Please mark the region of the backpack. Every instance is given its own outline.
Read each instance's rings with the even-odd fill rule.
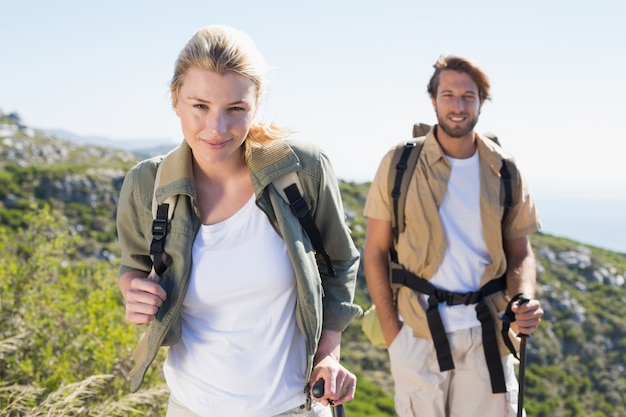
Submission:
[[[330,276],[336,276],[330,257],[324,247],[321,235],[311,215],[310,210],[303,196],[303,188],[297,173],[292,171],[276,179],[273,183],[276,190],[287,203],[307,234],[315,251],[324,258],[328,269],[327,271]],[[159,164],[155,178],[152,205],[152,212],[153,216],[152,231],[153,238],[150,247],[150,254],[153,258],[153,262],[156,273],[160,276],[165,272],[167,266],[163,259],[165,240],[177,201],[178,195],[169,195],[162,204],[158,204],[156,197],[156,191],[160,185],[163,165]]]
[[[408,271],[399,263],[395,247],[399,236],[405,230],[405,203],[407,190],[427,134],[432,127],[422,123],[413,125],[413,136],[415,140],[398,146],[393,155],[388,181],[393,207],[392,229],[393,241],[389,251],[391,270],[390,274],[391,284],[395,294],[400,286],[406,286],[428,297],[428,306],[426,313],[429,328],[433,338],[440,370],[444,371],[455,369],[447,337],[438,309],[438,303],[444,303],[451,305],[476,305],[477,318],[481,323],[484,349],[493,392],[498,393],[506,392],[505,379],[497,343],[494,320],[485,301],[485,297],[506,289],[506,274],[490,281],[477,291],[461,294],[438,289],[427,280]],[[500,202],[504,208],[501,223],[503,224],[513,203],[512,192],[512,173],[517,174],[514,164],[503,158],[500,171],[501,181],[501,190],[505,193]],[[503,326],[502,332],[503,340],[511,352],[517,357],[515,350],[508,336],[508,326]],[[483,135],[500,145],[498,138],[492,133],[488,132]]]
[[[411,179],[411,175],[415,168],[426,136],[432,126],[422,123],[413,124],[413,138],[416,140],[407,142],[403,145],[396,148],[391,164],[396,169],[389,172],[388,181],[393,206],[392,227],[392,231],[394,238],[394,244],[391,249],[392,259],[397,263],[397,256],[395,249],[399,235],[405,228],[405,223],[404,218],[406,195],[409,185]],[[511,172],[517,172],[514,170],[510,170],[504,158],[500,172],[505,195],[503,201],[504,213],[502,217],[502,223],[503,223],[513,202],[512,195],[512,176]],[[482,134],[500,146],[500,142],[496,135],[490,132],[486,132]],[[408,172],[408,175],[403,175]]]

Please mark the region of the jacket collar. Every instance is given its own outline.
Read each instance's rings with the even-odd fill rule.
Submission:
[[[155,195],[158,203],[161,204],[168,196],[176,194],[185,194],[195,199],[196,194],[193,176],[193,162],[191,149],[184,140],[180,145],[171,151],[162,159],[157,175],[156,181],[159,185],[155,191]]]
[[[251,148],[248,163],[251,179],[258,198],[263,189],[277,178],[290,172],[302,170],[301,161],[286,140],[276,140],[266,145]],[[162,159],[160,172],[159,187],[156,191],[157,201],[162,202],[168,195],[177,194],[186,194],[195,199],[195,189],[193,171],[193,159],[192,150],[184,140],[178,147],[171,151]]]
[[[478,154],[480,159],[485,162],[491,167],[492,171],[499,176],[499,172],[503,157],[503,151],[492,140],[477,133],[475,133]],[[444,153],[436,138],[434,132],[436,124],[430,130],[427,134],[424,144],[423,152],[426,152],[426,161],[431,166],[441,159],[445,157]]]
[[[260,147],[253,147],[248,158],[248,163],[251,179],[258,198],[266,186],[288,173],[302,170],[302,165],[300,160],[287,141],[283,140],[275,140],[267,145]]]
[[[479,134],[476,134],[477,148],[480,159],[484,161],[489,166],[491,171],[496,177],[500,177],[500,171],[503,159],[507,159],[507,155],[500,146],[495,143],[490,139]]]

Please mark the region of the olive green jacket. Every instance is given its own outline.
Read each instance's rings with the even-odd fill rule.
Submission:
[[[299,327],[306,339],[308,360],[305,387],[310,377],[314,357],[322,329],[342,332],[353,319],[363,314],[361,308],[353,303],[359,256],[346,225],[342,201],[334,171],[326,155],[313,145],[302,142],[278,140],[263,148],[254,148],[248,161],[251,179],[255,190],[257,206],[264,211],[273,226],[286,242],[289,257],[296,276],[297,290],[296,316]],[[135,366],[130,373],[131,392],[140,389],[146,371],[155,358],[159,348],[177,343],[182,333],[180,311],[189,281],[192,261],[192,245],[200,224],[200,220],[192,169],[192,151],[184,142],[165,157],[157,157],[140,162],[128,172],[121,190],[117,216],[117,227],[122,256],[119,275],[134,270],[149,272],[152,268],[152,260],[149,254],[152,220],[152,205],[155,177],[159,163],[163,164],[159,186],[154,195],[160,205],[169,195],[179,195],[166,238],[165,247],[168,268],[161,278],[160,283],[167,293],[167,298],[134,351]],[[322,257],[316,256],[308,236],[286,202],[282,199],[272,184],[278,178],[294,170],[298,174],[306,200],[332,262],[336,275],[329,276]]]

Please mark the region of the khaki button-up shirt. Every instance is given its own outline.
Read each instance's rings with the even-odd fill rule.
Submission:
[[[476,134],[480,168],[480,206],[483,234],[491,261],[486,267],[480,281],[481,285],[504,274],[507,266],[502,240],[522,237],[536,232],[540,227],[535,205],[526,182],[516,169],[513,159],[489,139]],[[447,189],[451,168],[431,129],[427,136],[411,179],[406,197],[405,219],[406,229],[400,235],[396,246],[399,261],[406,269],[428,280],[435,274],[444,257],[447,247],[444,230],[438,212]],[[365,216],[392,222],[393,211],[388,182],[390,169],[396,170],[390,166],[395,146],[383,158],[370,189],[364,211]],[[398,310],[404,321],[413,328],[416,337],[430,337],[424,309],[415,292],[404,286],[398,293]],[[503,158],[507,160],[508,171],[513,171],[512,180],[513,204],[507,216],[502,230],[501,218],[504,210],[501,200],[501,186],[500,170]],[[507,303],[503,293],[490,298],[497,303],[491,307],[494,313]]]

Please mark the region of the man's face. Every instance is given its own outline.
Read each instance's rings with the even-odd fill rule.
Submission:
[[[478,88],[476,84],[468,74],[451,70],[443,70],[439,75],[439,85],[437,89],[436,97],[430,97],[437,116],[439,126],[445,134],[453,138],[462,138],[469,134],[473,134],[473,130],[477,122],[481,107]]]

